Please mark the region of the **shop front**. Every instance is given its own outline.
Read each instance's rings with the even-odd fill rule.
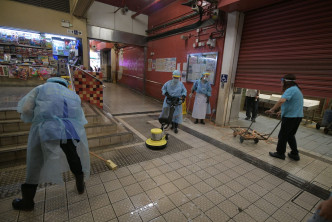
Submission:
[[[45,80],[51,77],[60,76],[69,76],[67,64],[78,66],[82,64],[82,39],[67,36],[55,35],[47,33],[41,33],[30,31],[4,27],[0,27],[0,84],[3,85],[10,84],[12,82],[18,82],[19,80],[28,81]]]

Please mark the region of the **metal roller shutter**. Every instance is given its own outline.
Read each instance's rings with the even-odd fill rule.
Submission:
[[[313,0],[309,1],[295,0],[297,1],[287,1],[271,6],[248,12],[245,15],[245,21],[243,30],[235,83],[235,87],[252,88],[276,92],[281,92],[280,78],[285,74],[295,74],[302,89],[305,96],[332,98],[332,1]]]

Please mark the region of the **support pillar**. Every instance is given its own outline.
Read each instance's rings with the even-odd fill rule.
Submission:
[[[216,114],[216,124],[220,126],[224,126],[229,124],[231,110],[232,106],[234,86],[237,64],[240,45],[242,33],[244,18],[244,14],[239,12],[233,12],[227,14],[227,24],[222,64],[221,73],[228,76],[226,84],[221,82],[218,94],[218,98]]]

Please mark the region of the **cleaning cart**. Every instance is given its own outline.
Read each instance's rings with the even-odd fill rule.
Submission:
[[[243,143],[244,140],[253,140],[255,143],[256,144],[261,140],[268,140],[269,138],[279,125],[280,125],[281,121],[281,119],[272,131],[270,134],[262,134],[252,129],[251,127],[253,123],[252,121],[249,127],[230,127],[233,131],[233,135],[235,138],[238,134],[240,137],[240,143]]]

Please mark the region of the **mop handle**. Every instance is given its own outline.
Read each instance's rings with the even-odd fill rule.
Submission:
[[[282,120],[281,119],[272,131],[267,138],[268,140],[269,138],[275,130],[279,125],[280,124]]]
[[[251,121],[251,123],[248,128],[247,131],[248,132],[250,130],[253,123],[253,121]]]
[[[188,110],[190,107],[191,102],[191,98],[194,96],[192,94],[192,97],[189,96],[189,102],[186,108],[186,112],[188,115]]]
[[[89,153],[98,158],[106,162],[106,160],[96,154],[92,152],[89,152]]]

